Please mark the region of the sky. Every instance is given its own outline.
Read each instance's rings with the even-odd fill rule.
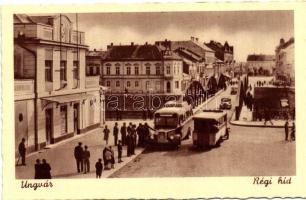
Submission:
[[[292,11],[201,11],[196,12],[162,12],[114,13],[78,13],[78,29],[85,32],[85,40],[90,50],[96,49],[106,50],[106,46],[113,42],[114,45],[135,43],[136,44],[143,44],[146,42],[153,44],[155,41],[168,39],[169,40],[189,40],[191,36],[197,37],[202,42],[207,42],[214,40],[224,44],[225,41],[234,46],[234,57],[237,62],[241,62],[246,61],[247,55],[255,53],[270,54],[275,54],[275,47],[279,44],[279,40],[284,37],[285,41],[294,36],[294,19]],[[76,28],[76,14],[67,14]]]

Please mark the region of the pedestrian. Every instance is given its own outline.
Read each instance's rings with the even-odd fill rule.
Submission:
[[[272,126],[273,124],[271,120],[270,113],[267,109],[264,111],[265,118],[264,116],[265,120],[264,118],[265,121],[264,122],[265,127],[267,122],[269,121],[271,124]]]
[[[111,164],[111,168],[114,169],[115,160],[114,153],[114,152],[111,146],[109,147],[111,154],[111,159],[110,160]]]
[[[118,147],[117,145],[118,151],[118,163],[119,163],[123,162],[121,158],[122,158],[122,143],[120,139],[118,142]]]
[[[90,151],[88,150],[88,146],[85,145],[85,150],[83,152],[83,158],[84,170],[84,174],[87,174],[85,173],[90,172],[90,159],[89,161],[90,155]]]
[[[34,179],[41,179],[41,173],[42,175],[41,170],[41,166],[40,159],[36,159],[36,163],[34,167],[35,169],[35,175]]]
[[[119,131],[118,124],[119,123],[115,122],[115,125],[113,129],[114,141],[114,145],[117,146],[118,136]]]
[[[103,131],[104,133],[104,139],[106,143],[106,145],[108,145],[109,135],[110,131],[107,126],[106,124],[105,127]]]
[[[143,144],[143,126],[140,122],[136,130],[138,137],[138,146],[142,146]]]
[[[131,133],[132,127],[132,123],[130,122],[128,127],[127,128],[127,133]]]
[[[105,170],[109,170],[111,167],[112,153],[110,149],[110,147],[106,146],[103,151],[103,155],[104,165]]]
[[[288,141],[289,129],[289,124],[287,119],[284,126],[285,132],[285,141]]]
[[[103,169],[103,165],[101,161],[103,160],[100,158],[99,158],[95,165],[96,171],[96,178],[101,178],[102,173]]]
[[[42,159],[41,170],[41,175],[42,179],[51,179],[51,167],[49,163],[47,163],[45,159]]]
[[[134,125],[132,126],[131,137],[131,141],[132,139],[131,146],[131,154],[134,155],[135,155],[135,152],[136,142],[137,144],[136,140],[137,142],[136,129],[136,125]]]
[[[131,153],[131,148],[132,144],[131,146],[132,141],[131,132],[128,132],[126,139],[127,147],[127,157],[130,157]]]
[[[145,144],[148,140],[150,136],[150,129],[147,123],[145,123],[143,129],[144,142]]]
[[[25,161],[26,157],[25,159],[26,153],[25,138],[22,138],[22,139],[18,147],[19,155],[19,157],[16,165],[18,165],[19,159],[21,156],[22,165],[24,165],[25,167],[26,163],[26,159]]]
[[[295,124],[293,121],[292,125],[290,137],[290,141],[295,141]]]
[[[76,160],[77,169],[78,173],[83,172],[83,151],[82,142],[80,142],[79,141],[78,146],[75,147],[74,152],[74,156]]]
[[[121,128],[120,132],[121,134],[122,145],[126,145],[126,138],[127,130],[126,123],[124,122],[122,127]]]

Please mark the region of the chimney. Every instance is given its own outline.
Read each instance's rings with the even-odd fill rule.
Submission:
[[[196,42],[198,42],[199,38],[195,38]]]
[[[194,37],[192,35],[191,37],[191,41],[194,41]]]
[[[145,42],[145,45],[148,45],[148,42]]]
[[[131,46],[134,46],[134,42],[131,42]]]
[[[111,43],[110,46],[113,46],[113,43]]]
[[[94,49],[94,52],[96,52],[96,49]]]

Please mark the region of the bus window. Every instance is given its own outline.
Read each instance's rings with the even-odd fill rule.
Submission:
[[[155,124],[156,128],[176,128],[177,126],[177,117],[167,117],[159,116],[155,118]]]

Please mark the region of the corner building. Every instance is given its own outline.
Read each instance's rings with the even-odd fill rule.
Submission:
[[[104,97],[99,85],[99,76],[85,76],[85,53],[88,47],[85,44],[85,37],[84,32],[76,31],[77,27],[66,15],[42,16],[14,15],[14,50],[15,114],[15,147],[17,152],[20,139],[25,137],[28,152],[39,149],[67,138],[69,138],[96,128],[104,121],[102,113],[101,101]]]

